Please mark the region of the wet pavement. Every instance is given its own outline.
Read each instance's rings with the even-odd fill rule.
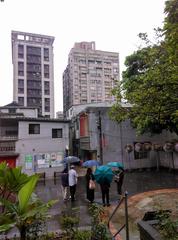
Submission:
[[[63,210],[68,209],[74,208],[78,209],[78,213],[80,218],[80,227],[85,228],[90,227],[91,223],[91,219],[88,211],[89,205],[86,200],[85,179],[84,177],[85,173],[85,169],[78,168],[79,176],[76,195],[76,200],[73,204],[69,201],[65,203],[63,202],[61,194],[61,187],[60,178],[58,178],[55,185],[53,180],[47,180],[45,185],[41,181],[38,185],[36,191],[38,195],[42,200],[47,201],[53,199],[57,199],[60,201],[52,207],[49,213],[54,216],[51,220],[50,224],[48,224],[48,231],[55,231],[60,229],[59,219],[60,215]],[[125,175],[123,187],[123,192],[128,191],[128,199],[136,194],[160,189],[178,189],[178,174],[176,173],[170,172],[166,169],[158,171],[154,170],[146,170],[140,171],[126,172]],[[110,198],[111,206],[105,210],[110,213],[111,213],[118,201],[118,197],[116,189],[116,183],[112,182],[110,190]],[[95,203],[102,204],[101,198],[101,194],[99,185],[97,185],[95,191]],[[130,240],[134,239],[140,239],[139,238],[130,235]],[[121,235],[124,240],[124,230]]]
[[[39,181],[36,190],[37,195],[45,202],[54,199],[60,200],[49,210],[52,217],[49,222],[47,227],[48,231],[52,231],[56,232],[60,231],[60,225],[59,221],[60,217],[62,211],[66,210],[70,210],[71,208],[75,208],[80,219],[80,227],[85,229],[86,228],[90,228],[91,224],[91,219],[88,211],[89,207],[89,204],[86,200],[85,179],[84,177],[86,169],[83,169],[78,167],[77,171],[79,174],[78,185],[77,183],[76,201],[71,204],[70,200],[64,203],[62,198],[61,189],[61,185],[60,176],[56,181],[55,185],[53,179],[46,180],[46,184],[44,185],[43,181]],[[166,189],[178,189],[178,174],[176,173],[170,172],[166,169],[158,171],[154,169],[150,170],[136,171],[130,172],[126,172],[125,175],[123,187],[123,192],[128,191],[128,199],[137,194],[147,192],[151,190]],[[110,190],[110,200],[111,206],[106,208],[106,210],[110,215],[118,201],[118,197],[116,189],[116,183],[112,182]],[[98,183],[95,190],[95,202],[102,205],[101,196],[101,192]],[[134,240],[139,239],[139,236],[133,236],[132,238],[132,233],[130,233],[130,240]],[[125,239],[125,234],[124,229],[121,234],[123,240]]]

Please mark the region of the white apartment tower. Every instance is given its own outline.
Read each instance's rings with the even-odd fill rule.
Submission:
[[[27,107],[33,107],[38,108],[38,114],[45,117],[54,118],[54,81],[53,58],[53,47],[54,37],[37,34],[28,33],[24,32],[12,31],[11,35],[12,47],[13,78],[13,100],[17,102],[21,105]]]
[[[111,91],[117,84],[119,80],[119,54],[114,52],[101,51],[95,49],[95,42],[82,42],[78,43],[75,43],[74,47],[71,50],[68,57],[68,65],[65,70],[63,74],[63,106],[64,114],[71,106],[80,104],[93,103],[106,102],[110,103],[113,102],[114,98],[111,93]]]

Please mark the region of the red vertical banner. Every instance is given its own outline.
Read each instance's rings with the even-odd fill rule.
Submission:
[[[84,114],[80,115],[80,137],[85,137],[89,135],[88,132],[88,115],[87,114]]]

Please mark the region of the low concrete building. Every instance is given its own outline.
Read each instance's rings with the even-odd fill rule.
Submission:
[[[24,116],[25,114],[23,110],[21,112],[10,114],[8,110],[8,106],[7,104],[7,112],[3,106],[3,113],[0,107],[0,162],[5,161],[12,167],[18,166],[22,166],[23,171],[29,174],[37,172],[45,172],[47,177],[52,177],[55,171],[61,171],[63,168],[63,164],[61,163],[65,155],[67,149],[69,145],[69,121],[66,120],[56,119],[38,118],[33,116],[29,117]]]
[[[119,124],[109,118],[108,112],[109,114],[110,107],[94,106],[87,106],[79,111],[75,109],[76,115],[71,118],[70,135],[73,138],[70,142],[70,149],[73,145],[73,153],[79,155],[82,160],[94,159],[98,159],[102,164],[106,164],[111,161],[118,161],[123,163],[126,169],[147,168],[164,166],[170,168],[178,168],[178,154],[174,147],[178,139],[178,135],[165,131],[161,134],[152,136],[148,134],[137,136],[135,129],[131,125],[129,120],[126,121]],[[172,151],[164,151],[163,148],[168,141],[172,144]],[[160,145],[161,147],[159,151],[153,151],[153,146]],[[128,145],[131,147],[131,151],[126,150]],[[124,107],[128,107],[126,103]],[[138,148],[140,145],[140,151]]]

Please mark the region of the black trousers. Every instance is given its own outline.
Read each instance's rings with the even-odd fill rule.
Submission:
[[[70,186],[70,189],[71,201],[75,201],[76,185],[76,184],[72,186]]]
[[[109,188],[105,189],[101,188],[102,196],[102,201],[104,205],[106,203],[109,204]]]

